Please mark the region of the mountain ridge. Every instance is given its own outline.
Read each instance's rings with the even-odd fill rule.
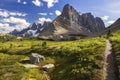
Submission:
[[[77,39],[81,37],[79,36],[71,36],[74,35],[82,35],[90,37],[90,36],[94,36],[94,35],[99,33],[103,31],[105,28],[104,22],[98,17],[94,17],[91,13],[87,13],[81,14],[74,9],[70,4],[66,4],[63,9],[62,14],[55,19],[51,22],[44,22],[41,26],[41,22],[40,24],[38,20],[38,23],[34,22],[32,26],[25,29],[20,32],[14,34],[14,31],[10,33],[13,35],[25,37],[31,37],[44,36],[51,39],[56,40],[60,40],[62,35],[62,38],[67,39],[71,39],[69,38],[73,37]]]
[[[114,32],[118,30],[120,30],[120,18],[118,18],[114,23],[109,26],[99,34],[102,35],[109,33],[107,32]]]

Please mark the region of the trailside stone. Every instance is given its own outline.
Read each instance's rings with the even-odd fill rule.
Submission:
[[[45,71],[50,68],[52,68],[56,65],[52,64],[47,64],[43,66],[42,67],[41,69]]]
[[[37,53],[32,53],[30,56],[30,62],[33,64],[37,64],[45,60],[45,57]]]

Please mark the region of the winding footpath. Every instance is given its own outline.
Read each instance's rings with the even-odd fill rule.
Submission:
[[[51,79],[48,73],[46,72],[48,71],[43,71],[44,77],[45,75],[46,80],[51,80]]]
[[[103,66],[102,74],[103,76],[102,80],[117,80],[117,77],[115,73],[116,69],[115,62],[115,58],[112,52],[112,45],[109,40],[106,40],[106,45],[105,52],[102,54],[104,55]],[[43,73],[46,78],[46,80],[51,80],[51,79],[48,73],[46,72],[48,71],[43,71]]]
[[[109,40],[106,40],[106,47],[105,51],[103,55],[104,55],[103,68],[103,80],[118,80],[115,78],[117,78],[115,74],[116,68],[115,63],[114,54],[113,56],[111,49],[112,51],[112,45]]]

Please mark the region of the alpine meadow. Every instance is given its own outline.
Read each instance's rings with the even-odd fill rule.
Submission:
[[[120,22],[120,9],[119,11],[120,4],[120,0],[95,0],[91,1],[85,0],[31,0],[0,0],[0,80],[120,80]]]

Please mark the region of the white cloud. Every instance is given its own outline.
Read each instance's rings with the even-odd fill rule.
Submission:
[[[47,13],[38,13],[38,14],[43,16],[47,16]]]
[[[95,16],[101,16],[102,17],[107,15],[108,16],[109,16],[108,20],[104,20],[105,23],[108,24],[107,22],[110,20],[117,20],[120,16],[120,0],[105,0],[101,1],[98,5],[97,3],[97,7],[96,5],[91,6],[93,7],[89,9]],[[102,4],[102,8],[101,6]],[[98,0],[96,0],[96,1],[97,1]]]
[[[59,10],[55,10],[55,14],[58,16],[62,14],[61,13]]]
[[[9,24],[5,23],[0,23],[0,33],[9,33],[9,32],[14,30],[14,27],[11,27]]]
[[[105,15],[105,14],[109,16],[110,16],[111,19],[116,19],[117,20],[119,18],[120,14],[120,0],[104,0],[104,3],[102,5],[103,8],[101,8],[101,4],[95,7],[93,8],[95,8],[95,12],[98,12],[97,15]]]
[[[26,19],[20,18],[15,18],[17,17],[26,16],[27,14],[26,13],[14,12],[9,11],[2,9],[0,9],[0,33],[8,33],[14,30],[14,29],[21,30],[24,28],[28,27],[30,24],[30,23],[25,20]]]
[[[32,3],[37,6],[41,6],[43,4],[39,1],[41,0],[33,0]]]
[[[14,29],[21,30],[29,26],[30,24],[30,23],[26,21],[27,20],[20,18],[10,17],[8,18],[4,18],[1,20],[0,21],[0,33],[8,33],[14,30]]]
[[[105,22],[106,27],[107,27],[114,23],[116,21],[114,20],[110,20]]]
[[[44,0],[42,1],[47,2],[48,9],[49,8],[50,8],[54,6],[54,4],[59,2],[59,0]]]
[[[12,24],[19,25],[23,25],[21,26],[26,27],[30,25],[30,23],[29,23],[24,19],[20,18],[10,17],[11,18],[7,18],[3,19],[3,22]]]
[[[26,0],[25,2],[24,0],[23,4],[27,4]]]
[[[10,14],[6,11],[0,11],[0,16],[3,17],[8,17],[9,15]]]
[[[5,10],[0,10],[0,17],[4,17],[15,16],[26,16],[28,14],[24,13],[16,12],[12,12]]]
[[[14,12],[9,12],[9,15],[12,16],[26,16],[28,14],[24,13]]]
[[[102,20],[108,20],[109,18],[109,16],[104,16],[103,15]]]
[[[49,15],[53,15],[54,14],[50,12]]]
[[[39,18],[38,24],[39,23],[43,25],[44,22],[51,22],[53,21],[49,18]]]
[[[106,23],[109,24],[109,25],[114,23],[116,21],[113,20],[111,20]]]
[[[17,0],[18,3],[22,2],[20,1],[22,0]]]

